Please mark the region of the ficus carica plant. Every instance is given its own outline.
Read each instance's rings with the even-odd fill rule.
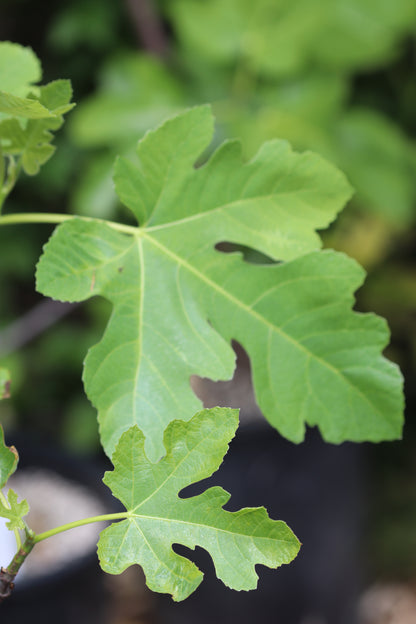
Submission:
[[[275,140],[265,143],[252,160],[243,162],[239,141],[225,141],[204,161],[200,160],[213,139],[214,121],[209,104],[189,109],[168,120],[139,141],[134,159],[118,158],[114,166],[114,184],[118,196],[133,218],[128,223],[42,212],[7,213],[0,216],[0,227],[46,223],[56,226],[36,267],[36,290],[59,301],[80,302],[99,296],[111,302],[112,312],[102,339],[90,349],[84,363],[83,380],[86,394],[97,410],[101,444],[115,467],[103,480],[126,510],[76,521],[36,535],[25,521],[29,504],[6,485],[18,462],[18,452],[0,436],[0,513],[16,536],[16,554],[11,562],[4,561],[0,579],[1,596],[8,596],[20,566],[39,542],[81,525],[107,519],[108,525],[100,534],[97,551],[101,567],[115,575],[135,563],[142,567],[150,589],[171,594],[174,600],[185,600],[201,582],[202,573],[193,562],[171,549],[173,544],[204,547],[211,555],[217,576],[228,586],[240,591],[257,587],[256,564],[276,568],[294,559],[301,543],[282,520],[271,519],[264,508],[245,508],[233,513],[222,508],[231,496],[220,487],[212,487],[193,497],[179,497],[182,489],[211,475],[219,467],[238,426],[238,410],[223,408],[203,409],[188,382],[192,374],[223,381],[232,377],[236,362],[231,340],[239,342],[250,356],[256,400],[265,417],[286,439],[301,443],[307,426],[317,426],[327,442],[392,440],[401,436],[403,406],[401,374],[381,353],[390,338],[385,321],[373,315],[353,312],[354,292],[363,282],[364,272],[356,262],[332,250],[322,250],[318,232],[330,224],[351,196],[351,189],[343,174],[315,153],[294,153],[287,141]],[[0,47],[0,85],[1,196],[2,206],[21,172],[33,175],[53,153],[52,136],[72,107],[70,82],[61,79],[41,87],[39,62],[30,50],[5,42]],[[244,260],[243,247],[266,255],[268,263],[253,264]],[[6,399],[12,388],[7,370],[0,369],[0,392]],[[217,249],[220,242],[233,243],[235,251],[227,254]]]

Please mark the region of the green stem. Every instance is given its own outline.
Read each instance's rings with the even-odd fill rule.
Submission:
[[[27,528],[26,530],[26,538],[19,550],[14,556],[12,560],[7,568],[8,574],[15,576],[24,562],[26,558],[32,550],[35,544],[35,533]]]
[[[48,538],[71,529],[96,522],[109,521],[128,518],[131,512],[121,512],[91,517],[66,524],[36,535],[32,530],[26,528],[26,538],[8,566],[0,569],[0,602],[11,595],[14,585],[14,580],[20,568],[36,544]]]
[[[136,226],[130,226],[121,224],[111,221],[101,219],[71,215],[51,213],[17,213],[13,214],[0,216],[0,225],[11,225],[36,223],[55,224],[59,224],[68,220],[77,219],[89,222],[98,222],[103,223],[118,231],[130,234],[137,234],[139,228]]]
[[[32,530],[26,529],[26,539],[15,555],[7,568],[1,568],[0,573],[0,602],[11,595],[14,585],[14,580],[20,568],[35,545],[35,540],[34,542],[35,535]]]
[[[48,538],[71,529],[96,522],[117,520],[120,519],[125,519],[129,517],[129,512],[122,512],[118,513],[106,514],[76,521],[60,526],[50,530],[43,533],[38,534],[34,536],[34,544],[38,543]]]

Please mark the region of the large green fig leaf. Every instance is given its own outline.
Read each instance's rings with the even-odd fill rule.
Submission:
[[[142,566],[149,586],[152,590],[171,594],[175,600],[183,600],[200,585],[203,575],[194,563],[172,551],[174,542],[193,548],[198,545],[206,549],[213,559],[217,576],[229,587],[239,590],[254,589],[257,584],[256,563],[273,568],[289,562],[297,555],[300,543],[284,522],[271,520],[264,508],[246,508],[236,512],[225,511],[222,507],[231,496],[220,487],[211,487],[200,495],[188,498],[179,498],[178,493],[187,486],[210,476],[220,465],[238,424],[237,411],[225,408],[215,408],[197,413],[189,422],[175,421],[166,428],[164,439],[167,454],[157,463],[150,463],[144,452],[144,434],[135,426],[122,435],[113,457],[114,471],[105,475],[104,481],[129,512],[128,518],[107,528],[101,533],[98,550],[101,565],[106,572],[117,574],[135,563]]]
[[[283,435],[296,442],[303,440],[305,424],[318,425],[328,441],[392,439],[400,435],[403,407],[400,372],[380,354],[389,339],[386,324],[378,317],[351,312],[354,291],[362,283],[364,272],[355,262],[340,254],[318,251],[321,242],[315,230],[328,224],[351,194],[347,182],[335,168],[314,154],[294,154],[284,141],[267,142],[254,159],[243,165],[238,143],[225,142],[201,168],[192,166],[211,139],[212,120],[209,108],[201,106],[171,120],[139,142],[137,164],[120,158],[115,167],[116,191],[140,223],[140,227],[74,219],[59,226],[46,247],[37,269],[38,290],[58,300],[81,301],[100,294],[113,303],[113,312],[102,341],[90,350],[85,363],[84,381],[88,396],[98,409],[103,446],[110,455],[123,431],[137,423],[145,435],[149,458],[156,459],[163,454],[162,432],[171,420],[193,413],[200,406],[188,383],[192,373],[214,379],[230,379],[234,368],[234,355],[230,345],[232,338],[241,343],[251,358],[256,398],[264,414]],[[241,244],[268,255],[280,264],[248,265],[240,253],[225,254],[214,248],[221,240]]]

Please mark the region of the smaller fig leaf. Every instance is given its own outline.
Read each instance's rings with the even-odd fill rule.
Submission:
[[[226,408],[214,408],[200,411],[188,422],[172,421],[165,431],[164,440],[166,455],[156,463],[149,462],[144,450],[144,435],[136,425],[121,436],[113,457],[114,471],[105,473],[104,481],[129,512],[127,519],[111,525],[101,533],[98,549],[101,566],[107,573],[118,574],[131,565],[138,564],[143,568],[148,586],[155,591],[172,594],[175,601],[183,600],[195,590],[204,576],[195,564],[173,551],[172,544],[181,544],[193,549],[197,545],[207,550],[213,559],[217,576],[229,587],[238,590],[253,590],[257,584],[256,563],[273,568],[289,562],[297,555],[300,543],[284,522],[270,519],[264,508],[245,508],[233,513],[222,509],[231,496],[220,487],[211,487],[199,495],[182,499],[177,494],[187,486],[210,476],[220,465],[238,424],[237,410]]]

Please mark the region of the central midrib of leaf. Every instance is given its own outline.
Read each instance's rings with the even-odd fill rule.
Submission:
[[[140,272],[139,305],[138,334],[140,337],[143,333],[143,311],[144,303],[145,281],[145,276],[144,257],[142,241],[140,237],[136,236],[138,251],[140,262]],[[138,340],[138,357],[137,361],[139,364],[135,373],[134,386],[137,389],[140,370],[140,363],[142,359],[142,340]],[[132,402],[132,424],[136,423],[136,403],[134,394],[133,393],[131,398]]]
[[[276,538],[259,535],[260,536],[254,536],[248,533],[237,532],[238,530],[229,531],[229,530],[206,523],[186,521],[186,520],[157,516],[134,514],[130,514],[127,520],[134,523],[141,532],[141,527],[134,521],[137,519],[151,520],[192,526],[211,529],[215,531],[227,534],[234,536],[239,535],[250,538],[254,541],[259,540],[269,540],[275,543],[276,542]],[[288,539],[280,539],[277,541],[282,542],[289,543],[292,541]],[[249,507],[246,511],[252,511]],[[192,499],[184,499],[188,501]],[[225,512],[231,514],[232,512]]]
[[[309,350],[302,344],[293,338],[276,325],[272,324],[264,317],[220,286],[194,267],[181,257],[153,238],[148,232],[141,230],[140,235],[156,247],[175,262],[194,275],[200,280],[216,291],[223,297],[229,300],[236,306],[243,310],[265,326],[291,343],[298,349],[304,352],[308,358],[313,358],[328,369],[348,383],[348,385],[354,389],[372,409],[375,409],[379,415],[379,410],[370,401],[368,397],[357,387],[352,384],[349,379],[341,374],[340,371],[333,366],[327,361],[323,359]]]

